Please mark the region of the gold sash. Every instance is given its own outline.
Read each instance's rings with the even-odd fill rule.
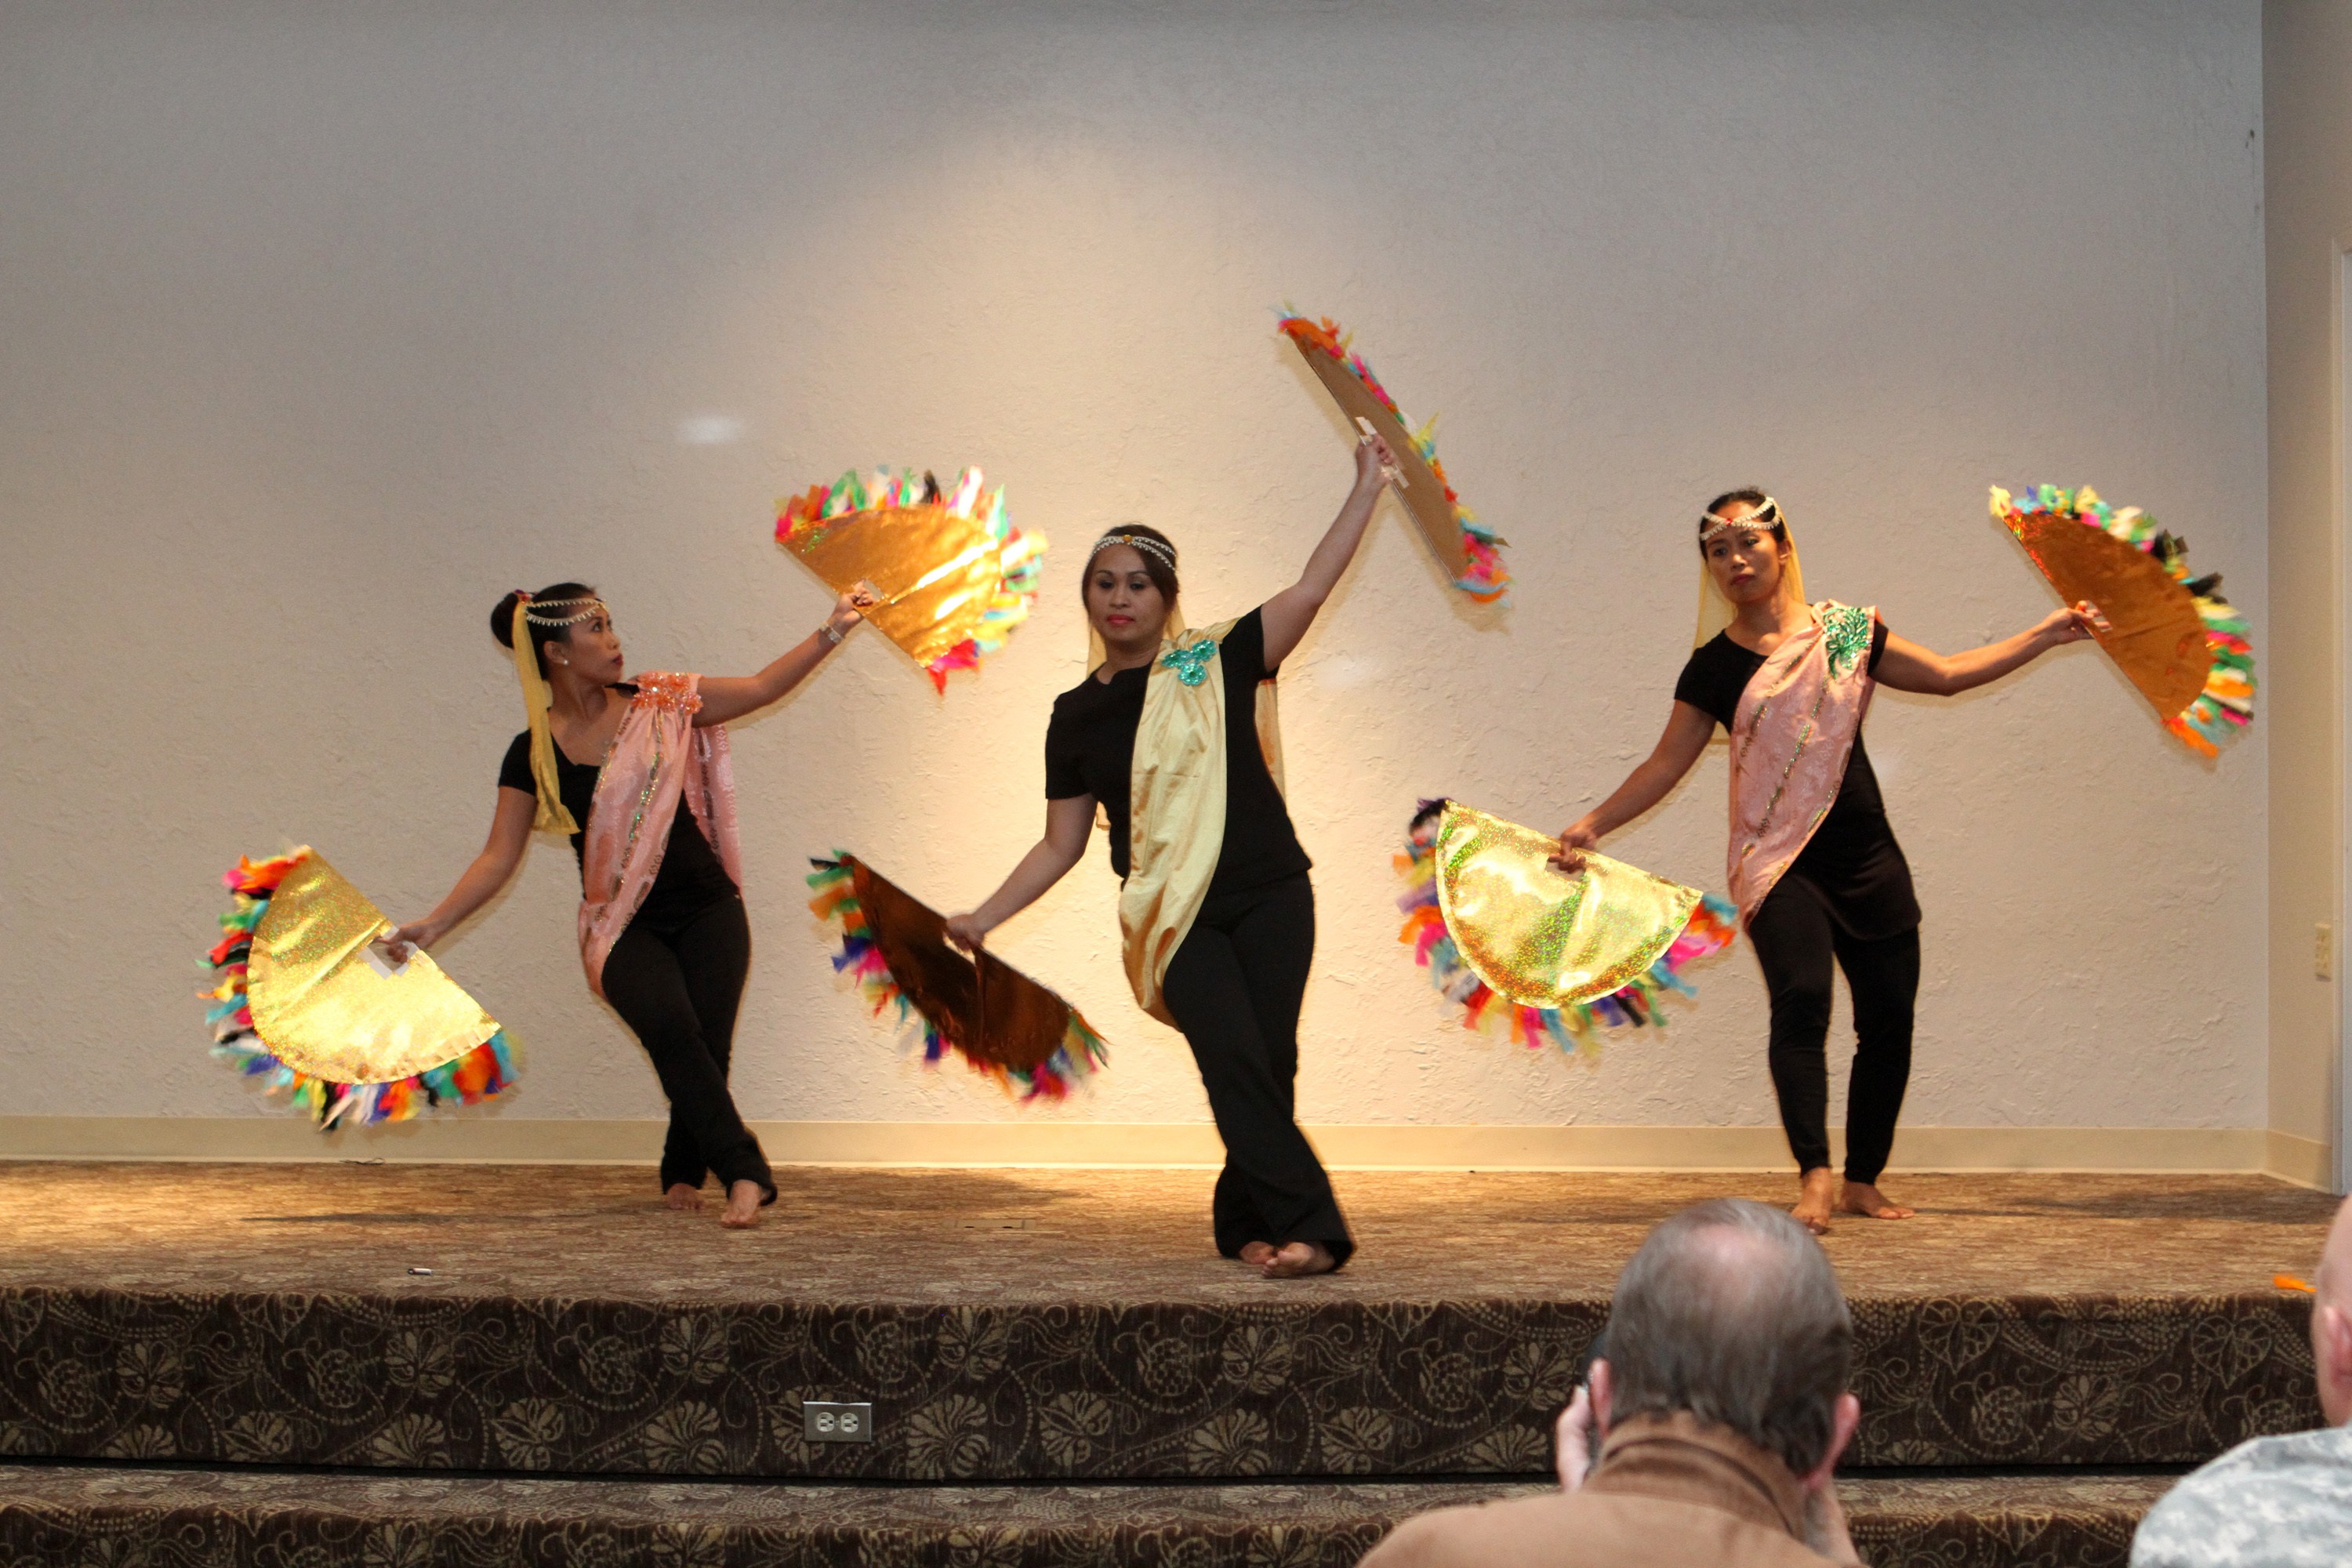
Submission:
[[[1167,965],[1190,932],[1217,867],[1225,827],[1227,743],[1221,646],[1234,619],[1166,642],[1150,669],[1131,763],[1129,871],[1118,904],[1126,969],[1137,1002],[1150,1016],[1175,1026],[1160,992]],[[1279,743],[1269,682],[1261,686],[1255,724],[1272,769],[1278,769]],[[1183,676],[1198,671],[1198,679],[1189,684]]]

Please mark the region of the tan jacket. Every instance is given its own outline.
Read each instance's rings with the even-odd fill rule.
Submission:
[[[1829,1568],[1832,1562],[1802,1543],[1803,1491],[1782,1461],[1726,1429],[1678,1415],[1631,1419],[1611,1431],[1601,1462],[1580,1490],[1434,1511],[1406,1521],[1363,1560],[1361,1568]]]

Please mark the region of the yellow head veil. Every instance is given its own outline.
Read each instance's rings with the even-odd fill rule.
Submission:
[[[540,671],[530,614],[532,600],[519,592],[511,626],[512,652],[526,706],[531,768],[537,800],[533,829],[571,835],[582,831],[561,798],[549,713],[553,693]],[[551,624],[569,624],[569,620],[587,618],[585,614]],[[550,600],[543,609],[558,604]]]
[[[1776,521],[1787,536],[1780,593],[1784,603],[1803,606],[1811,603],[1806,597],[1793,532],[1788,529],[1786,515],[1772,498],[1766,496],[1748,517],[1735,525],[1709,511],[1702,517],[1708,528],[1701,531],[1700,596],[1694,647],[1703,646],[1735,621],[1738,611],[1718,586],[1707,566],[1704,552],[1705,541],[1713,531],[1735,526],[1768,528]]]

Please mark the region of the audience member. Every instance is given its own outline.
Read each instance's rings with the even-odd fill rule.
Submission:
[[[2156,1506],[2137,1531],[2130,1560],[2133,1568],[2336,1568],[2352,1563],[2352,1199],[2335,1216],[2317,1272],[2310,1330],[2319,1401],[2328,1424],[2322,1429],[2247,1441],[2186,1478]]]
[[[1561,1490],[1543,1496],[1424,1514],[1403,1524],[1364,1560],[1364,1568],[1572,1568],[1606,1563],[1611,1568],[1821,1568],[1829,1563],[1858,1565],[1830,1476],[1859,1418],[1859,1401],[1846,1389],[1852,1352],[1852,1321],[1830,1264],[1813,1237],[1787,1214],[1754,1202],[1715,1199],[1659,1225],[1629,1263],[1616,1285],[1605,1350],[1559,1425]],[[1602,1438],[1597,1464],[1586,1446],[1595,1432]]]

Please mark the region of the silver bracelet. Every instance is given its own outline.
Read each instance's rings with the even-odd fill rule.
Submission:
[[[845,634],[829,620],[820,626],[820,633],[830,646],[838,647],[844,639]]]

